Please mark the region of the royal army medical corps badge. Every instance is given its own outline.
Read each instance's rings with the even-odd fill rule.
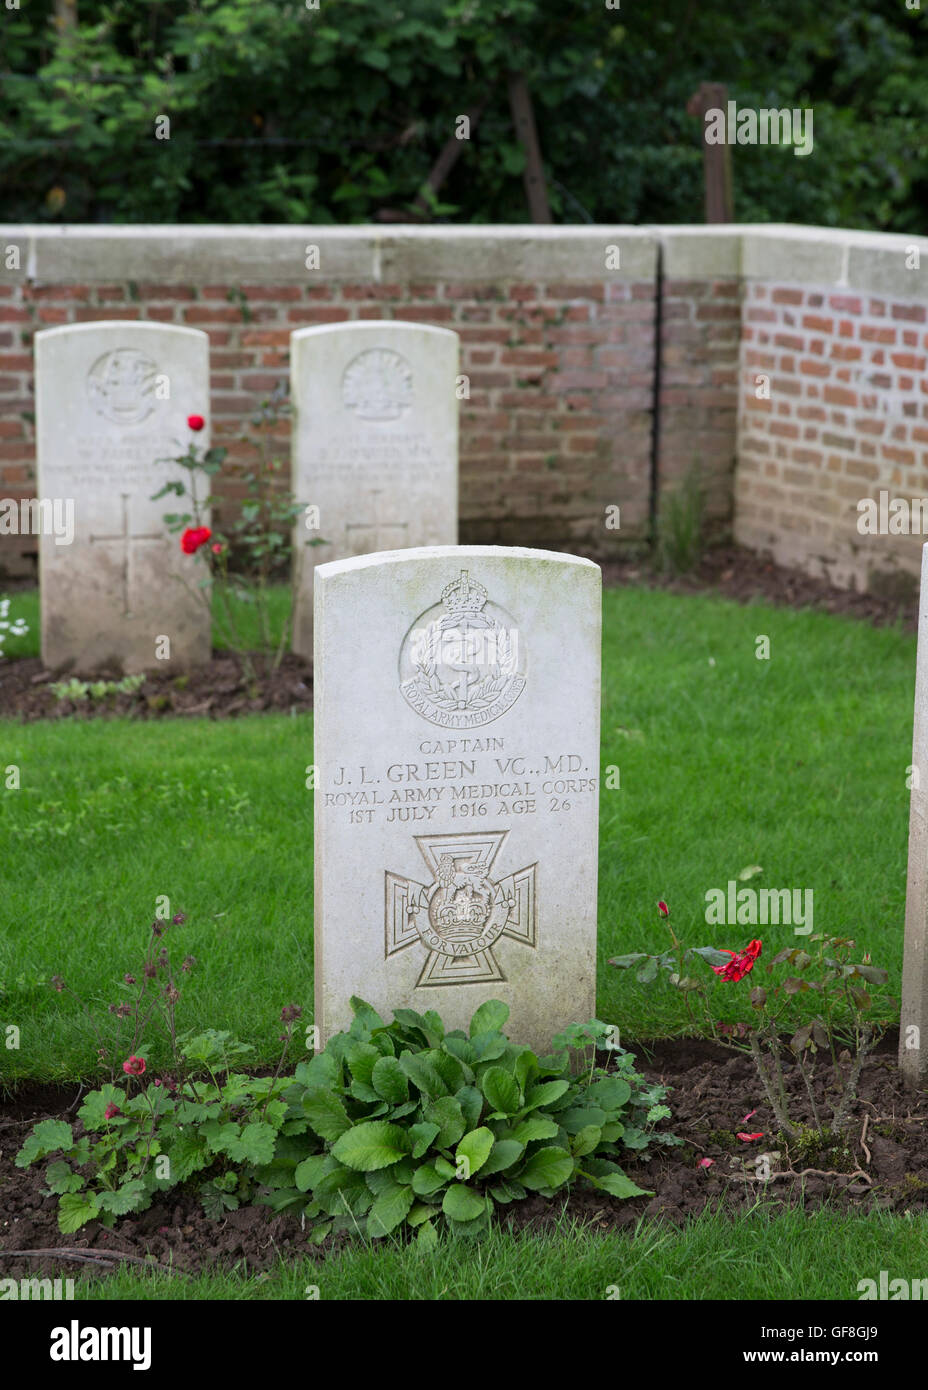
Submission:
[[[525,686],[525,655],[516,625],[510,615],[489,600],[487,590],[462,570],[459,577],[444,587],[440,603],[420,615],[405,637],[400,654],[400,691],[411,707],[431,723],[447,728],[466,729],[488,724],[502,715],[515,703]]]

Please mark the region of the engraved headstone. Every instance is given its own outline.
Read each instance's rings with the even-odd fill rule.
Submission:
[[[299,568],[293,632],[294,651],[312,655],[313,571],[319,564],[384,550],[456,543],[458,487],[458,401],[456,390],[460,344],[456,332],[431,326],[384,320],[310,327],[291,334],[291,399],[293,408],[292,489],[295,499],[318,510],[318,529],[307,529],[305,513],[295,528],[295,562]],[[306,545],[315,537],[325,544]]]
[[[324,1038],[351,1022],[349,998],[360,995],[390,1018],[393,1008],[437,1009],[449,1027],[464,1027],[481,1001],[496,997],[510,1005],[510,1036],[543,1051],[563,1025],[592,1018],[595,1008],[600,674],[601,576],[598,566],[579,557],[532,549],[475,546],[402,549],[318,566],[315,599],[315,920],[316,1020]]]
[[[186,510],[176,495],[150,500],[166,481],[188,476],[177,465],[162,461],[183,454],[191,437],[186,416],[207,413],[209,393],[208,338],[203,331],[158,323],[113,321],[55,328],[35,335],[36,388],[37,488],[39,500],[53,503],[50,513],[73,510],[73,535],[42,533],[40,540],[40,589],[43,662],[50,668],[88,671],[114,665],[127,672],[184,668],[210,659],[212,625],[199,585],[206,571],[196,557],[182,554],[178,536],[167,531],[164,514]],[[196,435],[197,446],[208,447],[208,426]]]

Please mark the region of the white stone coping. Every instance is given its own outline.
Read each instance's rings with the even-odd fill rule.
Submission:
[[[663,247],[664,275],[674,279],[736,278],[877,293],[906,300],[928,300],[928,237],[773,223],[700,225],[567,225],[405,226],[401,229],[376,226],[184,225],[0,225],[0,253],[13,244],[20,247],[19,270],[6,269],[6,254],[0,254],[0,283],[31,281],[40,285],[135,282],[141,285],[244,285],[353,283],[378,284],[495,282],[596,283],[614,277],[620,281],[653,281],[659,244]],[[619,248],[620,270],[606,269],[609,247]],[[306,269],[310,247],[318,248],[318,269]],[[911,265],[917,250],[920,267]]]
[[[501,558],[511,560],[533,559],[553,562],[563,567],[572,566],[600,571],[600,566],[588,558],[574,554],[527,547],[483,545],[429,546],[378,552],[323,563],[315,568],[316,577],[325,579],[351,572],[363,570],[375,565],[407,563],[429,559]]]
[[[655,241],[646,228],[621,226],[408,226],[400,231],[373,226],[189,226],[9,225],[0,225],[0,250],[11,244],[20,244],[20,271],[3,270],[5,257],[0,256],[0,276],[46,283],[125,282],[174,284],[323,284],[329,281],[382,284],[435,280],[468,281],[598,281],[610,274],[625,280],[652,280],[656,258]],[[607,249],[619,246],[621,270],[606,271]],[[306,269],[311,247],[318,248],[318,269]]]

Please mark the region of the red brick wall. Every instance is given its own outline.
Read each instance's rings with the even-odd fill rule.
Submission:
[[[746,287],[743,334],[742,405],[736,497],[738,538],[745,544],[769,549],[779,561],[818,570],[839,584],[877,590],[905,586],[905,575],[918,575],[923,536],[863,536],[858,529],[858,502],[883,490],[906,499],[928,495],[928,337],[925,304],[867,292],[820,286],[753,283]],[[764,376],[769,380],[769,400],[757,395]]]
[[[856,503],[884,488],[907,499],[928,495],[928,333],[928,239],[789,226],[707,227],[269,228],[0,228],[0,247],[19,246],[22,264],[14,272],[0,259],[0,497],[32,492],[32,334],[41,327],[106,318],[147,318],[206,328],[211,338],[213,436],[230,447],[232,468],[251,455],[236,438],[262,395],[288,375],[289,332],[306,324],[393,317],[447,325],[459,332],[471,398],[461,401],[460,534],[462,541],[547,546],[604,556],[647,539],[651,483],[657,250],[663,248],[658,472],[661,497],[697,463],[707,488],[710,518],[744,544],[843,584],[880,588],[917,573],[922,536],[861,536]],[[36,541],[0,537],[0,573]],[[304,244],[311,236],[321,249],[320,268],[304,271]],[[231,471],[218,490],[233,503],[238,489]],[[606,508],[621,508],[621,529],[606,526]],[[289,424],[277,428],[281,455],[287,455]],[[755,390],[758,375],[769,377],[769,399]]]
[[[731,517],[739,386],[738,371],[741,319],[741,285],[737,279],[665,279],[663,288],[660,412],[660,492],[677,485],[690,468],[697,464],[707,495],[707,507],[710,518],[727,522]]]
[[[606,556],[625,542],[642,542],[648,529],[652,425],[655,282],[600,274],[600,278],[425,282],[281,284],[60,283],[0,285],[0,496],[31,495],[35,432],[23,413],[33,410],[32,334],[45,327],[104,319],[148,319],[196,326],[210,333],[213,439],[230,447],[230,466],[251,456],[236,438],[262,395],[288,374],[288,335],[303,325],[385,317],[440,324],[458,332],[471,396],[460,404],[460,537],[462,542],[536,545]],[[737,281],[669,281],[665,284],[661,472],[673,484],[697,456],[713,482],[713,508],[719,516],[730,516],[735,431],[738,324]],[[1,538],[0,566],[15,571],[18,552],[35,550],[35,538]],[[621,507],[621,530],[606,529],[606,507]],[[236,498],[235,478],[225,477],[217,490],[230,500]],[[290,425],[283,420],[277,429],[281,454],[286,455]]]

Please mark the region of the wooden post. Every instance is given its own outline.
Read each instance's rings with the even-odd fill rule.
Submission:
[[[705,217],[707,223],[729,223],[734,221],[731,148],[730,144],[715,144],[706,142],[705,115],[709,109],[718,109],[725,113],[727,135],[731,134],[727,129],[727,88],[722,84],[704,82],[688,101],[686,110],[689,115],[698,116],[702,126],[702,140],[704,153]]]
[[[525,77],[520,73],[510,73],[508,77],[508,92],[511,112],[516,135],[525,152],[526,160],[523,178],[532,223],[550,224],[552,220],[548,200],[540,149],[534,117],[531,97]]]
[[[77,27],[77,0],[54,0],[55,22],[60,34],[73,29]]]
[[[904,952],[900,1022],[899,1065],[906,1086],[913,1090],[924,1083],[928,1067],[928,547],[923,545],[916,668]]]
[[[388,207],[379,209],[375,215],[377,221],[396,223],[408,222],[423,223],[431,219],[430,203],[425,191],[427,189],[436,194],[458,160],[468,142],[452,134],[445,143],[430,171],[421,190],[407,211]],[[472,134],[490,99],[490,93],[478,104],[465,113],[469,123],[469,129]]]
[[[430,172],[424,186],[436,194],[456,163],[468,142],[452,134],[446,142]],[[475,107],[465,113],[468,121],[469,132],[473,133],[489,100],[488,95]],[[414,201],[413,207],[425,213],[429,213],[429,203],[424,193],[420,193]]]

